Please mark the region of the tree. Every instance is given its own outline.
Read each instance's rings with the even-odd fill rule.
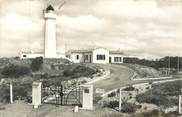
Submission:
[[[34,59],[33,58],[31,65],[30,66],[32,71],[37,71],[41,69],[42,67],[43,62],[43,58],[42,57],[38,57]]]

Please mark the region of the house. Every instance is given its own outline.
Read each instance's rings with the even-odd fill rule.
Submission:
[[[104,48],[97,48],[97,49],[81,50],[71,50],[67,53],[67,57],[68,57],[75,63],[99,63],[103,64],[110,63],[123,63],[123,53],[119,51],[110,51]]]
[[[124,53],[120,51],[110,51],[109,62],[110,63],[123,63]]]
[[[20,52],[20,59],[25,59],[30,58],[28,59],[39,57],[44,57],[44,53],[40,52],[27,51],[25,52]]]
[[[37,57],[41,57],[45,58],[45,56],[44,52],[37,52],[31,51],[28,51],[24,52],[20,52],[20,56],[19,54],[21,60],[22,59],[32,59]],[[66,58],[64,54],[65,53],[57,52],[56,55],[55,60],[57,58],[58,59],[59,58],[68,59],[70,58]]]

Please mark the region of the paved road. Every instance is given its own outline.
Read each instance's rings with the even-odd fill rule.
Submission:
[[[106,92],[117,88],[138,82],[141,82],[139,81],[132,81],[129,79],[133,76],[134,72],[133,70],[127,67],[122,65],[108,64],[98,64],[96,65],[104,68],[104,69],[112,71],[111,72],[111,74],[106,78],[108,79],[104,79],[94,83],[93,82],[94,88],[98,88],[105,89]]]
[[[131,69],[126,66],[122,65],[110,64],[93,64],[91,65],[96,65],[102,67],[107,70],[110,70],[111,72],[110,76],[107,77],[107,79],[104,79],[97,82],[93,83],[94,87],[95,90],[97,88],[104,89],[106,93],[107,92],[112,90],[117,89],[117,88],[126,86],[140,83],[145,83],[151,81],[162,81],[159,79],[155,80],[151,80],[135,81],[129,79],[133,76],[134,72],[135,71]],[[168,80],[170,79],[165,79]],[[164,78],[163,80],[165,80]]]

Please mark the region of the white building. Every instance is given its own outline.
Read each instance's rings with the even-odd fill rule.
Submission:
[[[75,63],[99,63],[103,64],[110,63],[123,63],[123,53],[119,51],[110,51],[104,48],[96,48],[98,49],[82,50],[72,50],[68,52],[67,56]]]
[[[54,9],[51,5],[49,5],[44,12],[45,26],[45,34],[44,45],[45,43],[44,48],[44,52],[32,52],[34,51],[26,52],[20,52],[20,58],[23,59],[34,58],[38,57],[51,58],[65,58],[65,56],[62,52],[60,55],[60,53],[58,54],[56,50],[56,15]]]
[[[109,63],[123,63],[123,60],[124,56],[123,52],[119,51],[110,51],[109,54],[110,54],[109,57]]]
[[[27,52],[21,52],[20,55],[20,59],[34,58],[39,57],[44,57],[44,53],[42,52],[36,52],[31,51]]]
[[[44,53],[42,52],[26,51],[28,52],[21,52],[20,55],[20,59],[30,59],[38,57],[43,57],[44,59]],[[57,57],[55,58],[60,58],[68,59],[70,58],[66,58],[64,54],[62,53],[58,53],[57,51],[56,55]],[[71,60],[69,60],[69,61],[70,61]]]

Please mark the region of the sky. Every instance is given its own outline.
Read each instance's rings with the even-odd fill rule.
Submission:
[[[56,27],[57,43],[57,51],[62,52],[71,49],[84,49],[98,47],[108,48],[110,50],[122,50],[125,54],[149,58],[157,58],[170,55],[173,56],[182,55],[182,5],[182,0],[66,0],[66,2],[61,9],[58,9],[59,4],[61,4],[63,0],[0,0],[0,57],[6,57],[17,56],[20,51],[31,51],[39,52],[44,50],[44,27],[43,10],[48,4],[52,4],[55,7],[57,15]]]

